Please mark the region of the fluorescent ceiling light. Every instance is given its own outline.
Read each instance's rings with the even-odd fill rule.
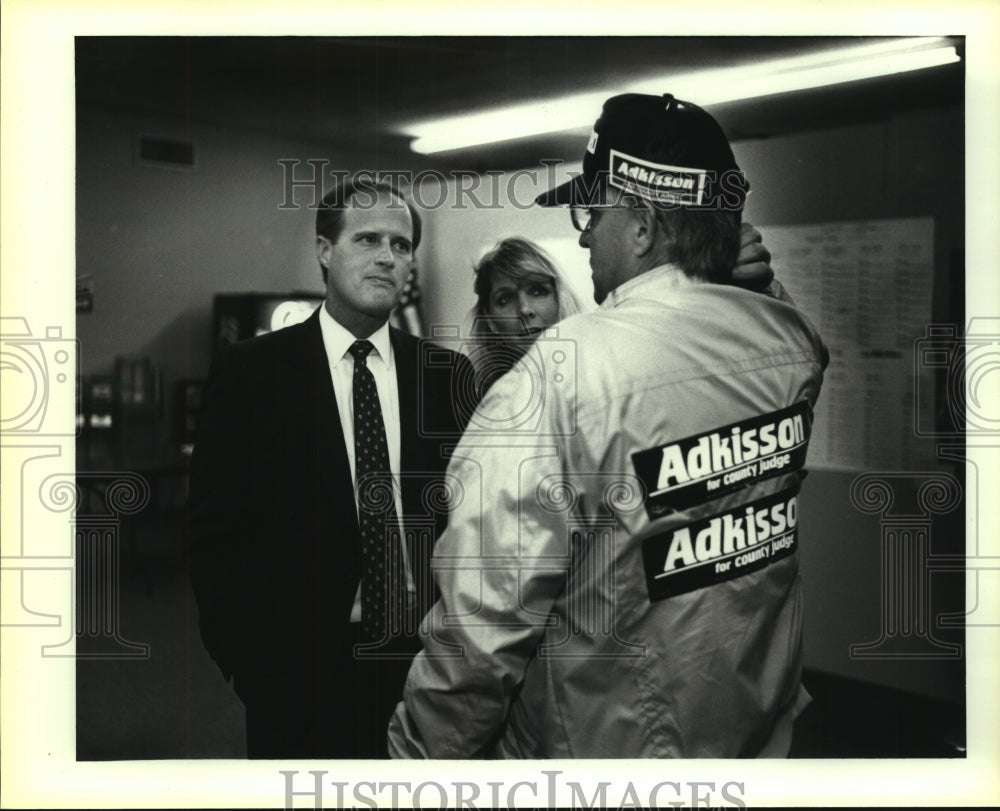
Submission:
[[[626,86],[566,96],[415,123],[404,128],[404,133],[415,138],[411,146],[412,151],[427,154],[591,126],[605,100],[612,95],[628,92],[658,95],[667,90],[678,98],[689,99],[703,106],[813,88],[950,64],[961,59],[945,37],[920,37],[884,41],[734,67],[662,76]]]

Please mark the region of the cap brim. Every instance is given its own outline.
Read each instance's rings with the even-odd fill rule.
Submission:
[[[574,179],[553,188],[539,195],[535,199],[535,203],[540,206],[548,207],[557,206],[568,205],[571,198],[571,188],[578,178]]]
[[[594,205],[597,191],[597,184],[592,181],[588,183],[581,174],[574,177],[570,180],[539,195],[535,198],[535,203],[540,206],[550,207],[555,206],[589,206]]]

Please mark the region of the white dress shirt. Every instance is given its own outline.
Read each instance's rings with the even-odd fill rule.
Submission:
[[[367,365],[374,378],[378,394],[385,428],[391,474],[393,478],[396,513],[399,518],[403,515],[399,483],[401,442],[398,386],[388,322],[366,338],[375,346],[367,358]],[[357,483],[354,435],[353,386],[354,360],[348,349],[358,338],[333,319],[324,306],[320,310],[320,327],[328,361],[355,492],[355,507],[357,511]],[[414,588],[405,542],[401,544],[408,591],[413,592]],[[361,622],[361,588],[359,584],[351,616],[351,622]]]

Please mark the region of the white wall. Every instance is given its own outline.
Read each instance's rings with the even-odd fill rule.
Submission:
[[[154,119],[110,111],[81,108],[78,118],[77,188],[77,273],[93,275],[95,309],[76,318],[83,374],[110,371],[117,353],[149,354],[171,377],[205,375],[209,366],[211,298],[216,292],[322,290],[313,252],[313,212],[279,210],[285,192],[280,158],[332,157],[316,144],[257,133],[237,132],[167,119]],[[139,133],[194,140],[197,151],[197,167],[190,171],[140,166],[134,159],[135,139]],[[306,189],[295,200],[304,206],[312,202]]]
[[[508,235],[525,237],[543,246],[557,262],[582,302],[593,303],[587,252],[578,246],[576,231],[565,208],[542,208],[531,204],[535,196],[548,188],[548,174],[537,169],[533,175],[522,173],[508,173],[499,178],[499,195],[490,183],[470,194],[460,194],[452,181],[443,194],[428,191],[424,199],[435,201],[443,196],[446,204],[426,212],[424,221],[427,237],[420,250],[420,265],[425,294],[424,318],[428,325],[458,325],[475,302],[473,291],[473,267],[480,256]]]

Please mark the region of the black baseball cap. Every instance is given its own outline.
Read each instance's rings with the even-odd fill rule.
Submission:
[[[583,174],[538,196],[535,203],[544,206],[592,206],[599,205],[602,186],[613,192],[635,194],[660,205],[742,210],[749,186],[734,157],[727,137],[716,120],[698,105],[676,99],[671,95],[622,94],[607,100],[595,125],[583,159]]]

